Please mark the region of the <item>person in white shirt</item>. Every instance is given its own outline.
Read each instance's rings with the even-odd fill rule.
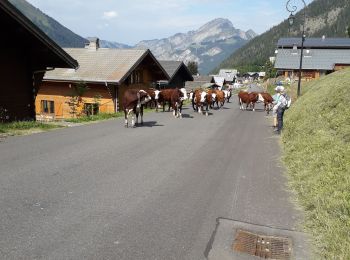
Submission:
[[[277,134],[280,134],[283,128],[283,119],[284,113],[287,103],[287,101],[284,95],[283,95],[285,90],[283,86],[279,86],[276,88],[277,94],[276,100],[278,100],[273,108],[273,111],[275,111],[277,115],[277,129],[275,130]]]

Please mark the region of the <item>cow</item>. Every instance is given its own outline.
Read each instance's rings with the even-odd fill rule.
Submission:
[[[123,112],[124,110],[125,118],[125,127],[128,127],[128,119],[131,114],[132,118],[131,126],[135,128],[134,114],[136,114],[136,124],[138,124],[138,117],[140,113],[141,119],[141,124],[143,124],[143,108],[144,104],[145,104],[151,100],[151,98],[149,94],[144,90],[132,89],[127,89],[124,93],[122,100]]]
[[[159,99],[159,95],[160,91],[156,89],[150,88],[145,90],[149,95],[151,97],[151,101],[149,101],[147,105],[146,104],[146,108],[148,106],[151,108],[156,108],[156,112],[158,112]]]
[[[217,107],[218,109],[224,105],[225,101],[225,93],[223,91],[219,90],[213,90],[213,91],[216,95],[216,101]],[[220,106],[219,108],[219,104],[220,102]]]
[[[228,103],[230,103],[230,99],[232,95],[232,91],[230,87],[229,89],[225,90],[222,91],[225,93],[225,97]]]
[[[217,93],[216,95],[215,91],[211,90],[209,90],[208,89],[206,98],[207,106],[208,104],[211,109],[212,109],[214,105],[215,102],[217,102]]]
[[[171,106],[173,110],[173,114],[175,118],[182,118],[181,109],[182,111],[182,106],[184,98],[186,99],[187,97],[187,92],[186,95],[179,89],[173,89],[170,99]]]
[[[253,92],[249,93],[244,91],[240,91],[238,94],[239,105],[241,110],[244,110],[243,103],[247,104],[246,105],[245,111],[247,109],[249,105],[252,105],[252,110],[255,111],[255,104],[258,100],[263,101],[262,97],[258,94],[260,93]]]
[[[165,110],[165,103],[168,102],[168,111],[170,111],[171,103],[171,97],[174,91],[180,90],[182,94],[181,101],[186,100],[187,98],[187,92],[185,88],[176,89],[178,88],[174,89],[164,89],[159,92],[158,103],[163,105],[163,113]],[[182,101],[181,103],[181,109],[182,107]]]
[[[273,100],[272,96],[268,93],[262,92],[264,93],[259,93],[264,101],[263,100],[264,104],[264,109],[267,113],[268,115],[269,113],[272,108],[273,104]]]
[[[197,89],[196,91],[195,89],[193,100],[194,107],[196,107],[195,111],[198,111],[199,115],[200,113],[201,115],[205,105],[206,107],[206,111],[205,115],[208,116],[208,107],[209,105],[207,101],[207,92],[201,89]]]

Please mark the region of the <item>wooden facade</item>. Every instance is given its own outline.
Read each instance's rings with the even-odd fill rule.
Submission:
[[[323,74],[324,75],[328,73],[316,70],[303,70],[302,73],[302,80],[309,81],[311,80],[320,78]],[[299,71],[297,70],[282,70],[281,73],[284,77],[289,78],[294,78],[298,77],[299,73]]]
[[[45,79],[41,85],[36,100],[36,117],[43,120],[64,119],[70,118],[90,113],[87,109],[87,104],[94,107],[97,100],[99,104],[96,112],[101,113],[114,113],[122,110],[122,97],[126,89],[134,88],[135,89],[147,89],[153,87],[156,81],[166,78],[161,69],[156,67],[153,60],[150,56],[145,56],[135,67],[131,69],[120,84],[113,82],[108,82],[108,78],[104,83],[101,82],[67,81],[60,81]],[[81,101],[77,113],[72,113],[71,107],[69,106],[69,102],[74,91],[74,85],[84,83],[88,89],[81,97]]]
[[[1,80],[0,89],[1,93],[0,98],[0,122],[20,120],[35,120],[35,96],[45,71],[49,67],[53,67],[74,68],[78,66],[77,62],[65,52],[13,6],[7,1],[0,1],[0,26],[2,35],[4,40],[0,41],[0,72]]]

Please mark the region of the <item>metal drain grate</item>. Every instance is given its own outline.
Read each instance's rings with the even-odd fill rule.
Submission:
[[[283,237],[264,236],[249,232],[248,231],[238,230],[235,239],[233,243],[233,250],[239,252],[245,253],[267,259],[286,260],[290,260],[292,251],[292,243],[291,239]]]

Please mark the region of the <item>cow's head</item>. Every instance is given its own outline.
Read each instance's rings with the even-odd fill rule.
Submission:
[[[264,98],[259,92],[258,96],[258,100],[256,101],[263,102],[264,102]]]
[[[151,99],[150,95],[145,91],[143,90],[139,90],[138,94],[139,96],[139,103],[142,105],[150,101]]]
[[[200,102],[203,103],[205,102],[207,93],[204,91],[202,91],[200,95]]]
[[[183,96],[181,99],[182,100],[186,100],[188,98],[186,89],[185,88],[181,88],[180,90]]]
[[[159,99],[159,95],[161,91],[157,90],[154,91],[155,95],[155,100],[158,100]]]

